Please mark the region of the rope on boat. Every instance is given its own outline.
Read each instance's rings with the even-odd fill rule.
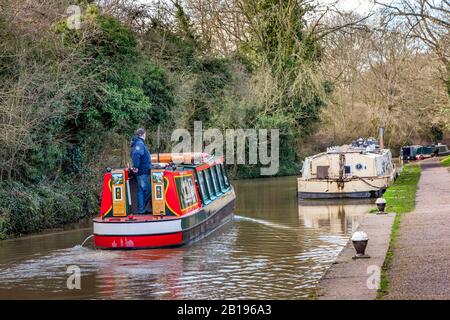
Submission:
[[[357,177],[357,178],[365,183],[370,186],[377,189],[382,189],[378,186],[376,186],[371,184],[364,179],[360,177]]]

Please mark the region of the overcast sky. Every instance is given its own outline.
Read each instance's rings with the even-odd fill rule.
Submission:
[[[358,13],[363,14],[368,12],[374,6],[373,4],[374,0],[338,0],[338,5],[340,8],[346,11],[355,11]],[[316,0],[320,3],[335,3],[337,0]],[[154,0],[135,0],[138,2],[143,3],[148,3],[156,1]],[[392,0],[378,0],[381,2],[387,2]],[[169,0],[161,0],[163,1],[170,2]]]
[[[355,11],[362,14],[367,12],[371,9],[373,5],[373,1],[371,0],[340,0],[339,3],[339,7],[344,10],[349,11]],[[325,2],[333,3],[336,0],[322,0]]]

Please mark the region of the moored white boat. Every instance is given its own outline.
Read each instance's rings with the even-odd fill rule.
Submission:
[[[371,138],[367,140],[359,140],[351,145],[346,145],[328,148],[327,151],[307,158],[305,159],[302,170],[302,175],[298,180],[298,194],[299,198],[311,199],[316,198],[361,198],[378,197],[392,184],[398,174],[389,149],[380,148],[376,143],[375,139]]]

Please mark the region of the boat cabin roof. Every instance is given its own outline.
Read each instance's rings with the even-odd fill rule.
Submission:
[[[326,155],[335,154],[360,154],[364,156],[375,158],[385,154],[391,150],[387,149],[376,149],[360,147],[356,147],[349,145],[342,145],[344,146],[339,146],[331,147],[327,148],[327,151],[308,157],[307,158],[311,159],[315,159]]]
[[[204,153],[202,154],[196,154],[194,158],[194,156],[187,156],[184,154],[177,154],[180,156],[170,157],[166,156],[166,154],[160,154],[162,159],[166,161],[157,162],[158,156],[152,156],[152,169],[164,169],[170,171],[175,171],[194,170],[192,169],[200,170],[205,169],[217,164],[223,164],[224,161],[223,156],[215,156]]]

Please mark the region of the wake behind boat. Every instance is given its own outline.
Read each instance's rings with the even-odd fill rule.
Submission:
[[[223,158],[215,158],[203,153],[183,153],[179,154],[164,154],[152,155],[152,168],[150,177],[152,194],[152,212],[148,214],[132,214],[136,211],[137,201],[137,192],[136,179],[130,172],[128,168],[116,169],[108,169],[104,176],[100,216],[93,220],[94,243],[97,248],[108,249],[135,249],[177,246],[200,239],[232,219],[235,203],[235,194],[228,177],[223,162]]]
[[[364,139],[361,138],[349,145],[328,148],[327,151],[307,158],[305,159],[302,170],[302,175],[298,180],[298,196],[303,199],[326,198],[360,198],[379,197],[393,182],[398,174],[389,149],[385,149],[379,146],[374,138]]]

